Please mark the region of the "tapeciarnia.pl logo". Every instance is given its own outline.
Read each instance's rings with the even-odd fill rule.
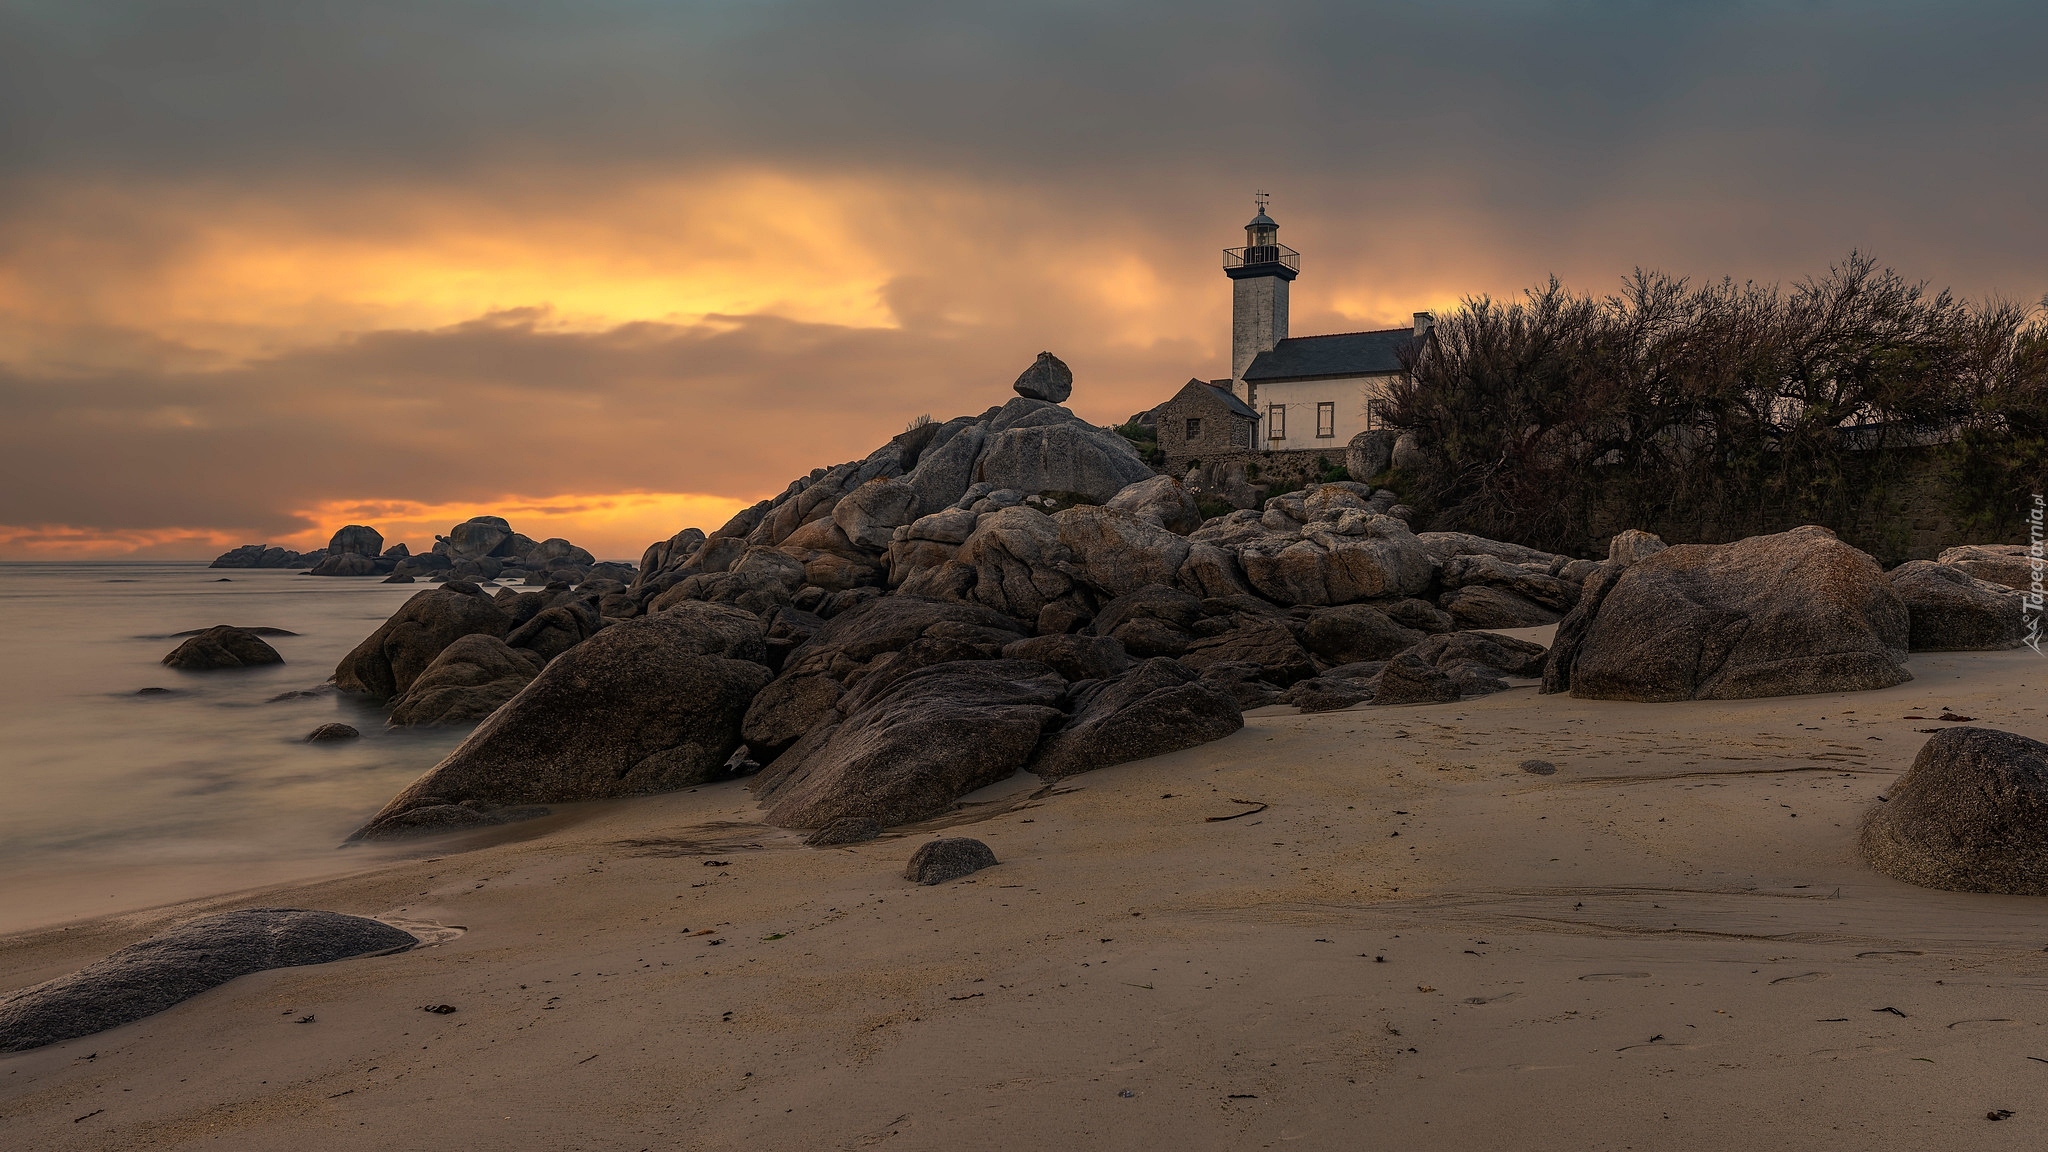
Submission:
[[[2044,551],[2044,511],[2048,511],[2042,494],[2035,493],[2029,517],[2029,534],[2030,588],[2025,599],[2025,611],[2027,618],[2026,645],[2041,655],[2043,613],[2044,609],[2044,571],[2048,571],[2048,551]]]

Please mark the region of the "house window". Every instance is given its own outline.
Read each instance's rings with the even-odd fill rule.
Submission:
[[[1252,440],[1253,421],[1233,420],[1232,441],[1233,447],[1247,449],[1251,448]]]
[[[1286,440],[1286,406],[1281,404],[1273,404],[1268,407],[1267,419],[1269,440]]]
[[[1185,422],[1185,440],[1194,441],[1200,438],[1201,432],[1201,420],[1197,418],[1188,418]]]
[[[1335,436],[1335,410],[1336,406],[1334,402],[1318,402],[1317,407],[1317,427],[1316,434],[1318,438],[1331,438]]]
[[[1388,427],[1386,419],[1386,402],[1381,400],[1371,400],[1366,403],[1365,421],[1367,430],[1373,430]]]

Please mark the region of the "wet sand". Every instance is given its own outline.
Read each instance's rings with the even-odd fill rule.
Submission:
[[[463,927],[414,953],[247,977],[126,1028],[0,1060],[0,1141],[18,1148],[1161,1148],[1876,1149],[2034,1149],[2048,1133],[2048,901],[1924,891],[1872,874],[1853,849],[1859,817],[1910,762],[1943,707],[2034,738],[2048,737],[2048,664],[2025,651],[1915,656],[1915,682],[1878,693],[1642,706],[1537,696],[1532,686],[1454,705],[1253,714],[1240,734],[1207,746],[1042,787],[1027,776],[978,794],[953,818],[848,849],[805,850],[796,834],[765,827],[739,784],[568,811],[488,844],[350,876],[0,938],[0,987],[17,987],[70,970],[165,923],[231,907],[293,904]],[[915,844],[940,833],[980,836],[1004,862],[967,880],[921,889],[899,878]],[[1518,770],[1529,757],[1556,763],[1550,777]]]

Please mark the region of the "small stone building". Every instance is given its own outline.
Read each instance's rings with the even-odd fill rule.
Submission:
[[[1153,411],[1160,449],[1172,464],[1253,450],[1258,415],[1231,391],[1227,380],[1213,384],[1200,379],[1190,379],[1173,397]]]

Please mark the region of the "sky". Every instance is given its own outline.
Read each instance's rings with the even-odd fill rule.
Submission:
[[[1292,287],[1295,335],[1395,326],[1475,296],[1509,297],[1554,275],[1582,291],[1610,292],[1632,268],[1790,283],[1862,250],[1935,287],[2028,303],[2048,292],[2048,4],[2028,2],[1452,0],[1425,3],[808,2],[0,0],[0,559],[206,558],[245,542],[316,548],[342,523],[368,523],[418,548],[475,513],[624,559],[687,525],[708,528],[812,469],[863,456],[923,412],[941,419],[994,406],[1041,349],[1074,367],[1076,413],[1109,424],[1163,400],[1188,378],[1228,374],[1229,284],[1219,268],[1262,188],[1304,271]]]

